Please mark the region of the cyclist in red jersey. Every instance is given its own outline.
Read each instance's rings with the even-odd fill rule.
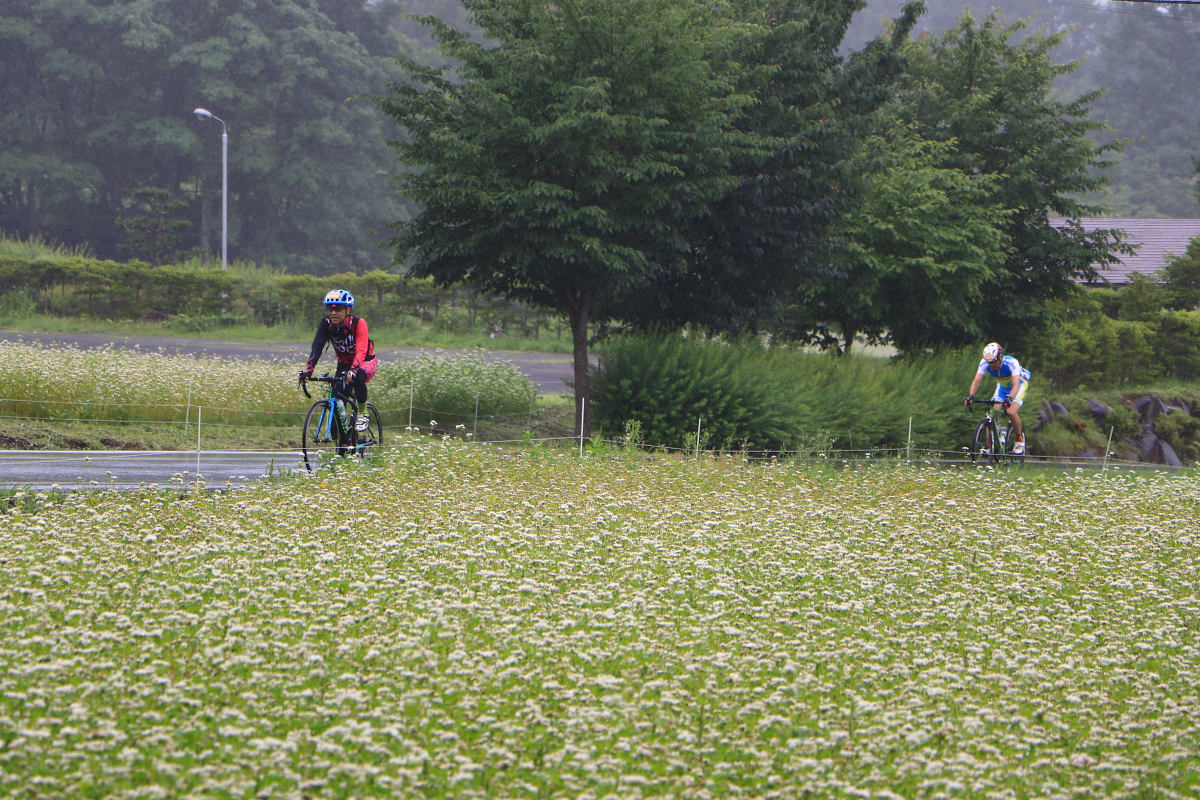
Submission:
[[[366,321],[353,315],[354,297],[348,290],[336,289],[328,292],[323,301],[327,314],[318,325],[306,367],[300,374],[301,382],[311,378],[313,371],[327,344],[332,344],[337,358],[337,368],[335,376],[343,379],[343,393],[353,391],[353,395],[360,407],[367,399],[367,382],[374,377],[377,367],[377,361]]]

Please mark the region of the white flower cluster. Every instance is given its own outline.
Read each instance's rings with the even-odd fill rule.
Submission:
[[[200,406],[205,422],[245,422],[252,418],[277,424],[294,424],[310,403],[297,389],[298,365],[302,365],[305,353],[289,360],[248,362],[244,360],[185,356],[162,352],[107,347],[87,350],[66,346],[46,346],[0,341],[0,413],[33,418],[119,420],[180,423],[189,420],[194,423]]]
[[[1197,791],[1200,709],[1199,486],[1193,477],[1112,475],[1045,478],[888,468],[816,472],[784,465],[515,453],[457,443],[411,440],[375,466],[222,494],[76,493],[63,498],[14,498],[0,520],[0,796],[9,797],[806,797],[1187,797]]]

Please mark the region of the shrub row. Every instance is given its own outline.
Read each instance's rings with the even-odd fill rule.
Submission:
[[[640,429],[642,440],[650,446],[693,447],[699,427],[702,447],[774,451],[807,451],[826,448],[870,450],[905,447],[908,443],[910,423],[914,447],[953,450],[967,443],[975,421],[961,406],[978,358],[972,353],[952,353],[894,362],[867,356],[849,356],[766,349],[756,343],[723,343],[684,337],[661,338],[627,338],[609,342],[592,384],[594,419],[606,434],[619,434],[629,423]]]
[[[364,274],[344,273],[329,276],[291,275],[278,270],[239,263],[226,270],[210,268],[198,261],[175,266],[154,266],[138,261],[118,262],[88,258],[72,254],[16,255],[0,253],[0,294],[8,311],[32,308],[36,313],[109,319],[181,318],[178,326],[193,333],[238,321],[270,326],[308,320],[316,314],[320,299],[330,287],[346,288],[356,295],[358,309],[375,324],[401,327],[413,320],[421,320],[449,333],[511,331],[535,338],[548,331],[561,336],[565,329],[562,320],[549,313],[459,287],[442,289],[429,280],[413,280],[378,269]]]
[[[1200,311],[1156,309],[1122,312],[1110,301],[1119,294],[1110,290],[1098,290],[1079,294],[1058,308],[1061,322],[1035,336],[1025,347],[1029,354],[1020,358],[1058,390],[1102,390],[1110,387],[1146,385],[1163,380],[1200,381]],[[1137,289],[1121,289],[1131,293],[1122,299],[1129,301]]]

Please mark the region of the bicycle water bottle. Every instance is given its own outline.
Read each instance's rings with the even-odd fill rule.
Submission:
[[[345,404],[339,400],[335,399],[334,400],[342,430],[348,430],[348,422]]]
[[[1007,429],[1001,429],[999,436],[999,441],[1000,449],[1003,450],[1006,445]]]

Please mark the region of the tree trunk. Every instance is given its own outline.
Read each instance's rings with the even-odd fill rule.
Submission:
[[[857,333],[857,329],[854,323],[844,321],[839,324],[842,330],[844,344],[842,350],[842,354],[849,354],[853,345]]]
[[[573,343],[573,359],[575,402],[575,434],[590,438],[591,432],[591,409],[588,343],[589,304],[586,293],[572,303],[568,313]]]

